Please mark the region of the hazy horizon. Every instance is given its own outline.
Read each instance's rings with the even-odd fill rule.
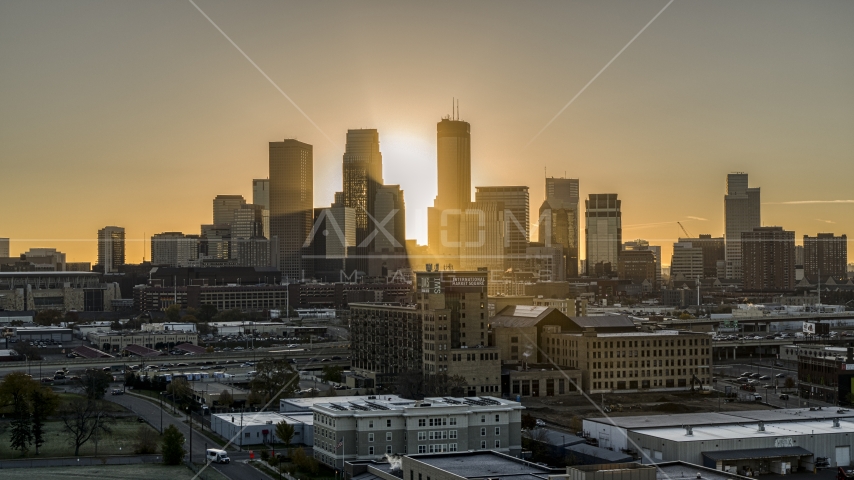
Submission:
[[[849,235],[849,251],[854,247],[854,90],[854,2],[674,1],[537,139],[531,139],[667,4],[667,0],[539,3],[488,2],[409,4],[389,2],[284,5],[274,2],[233,3],[199,0],[195,3],[306,113],[304,117],[190,2],[5,2],[0,5],[0,60],[4,66],[0,88],[0,156],[5,184],[0,195],[0,237],[9,237],[13,256],[33,247],[54,247],[66,253],[68,261],[97,261],[97,230],[111,224],[127,229],[127,263],[139,263],[152,234],[168,231],[199,232],[199,224],[212,222],[212,199],[219,194],[241,194],[251,203],[253,178],[267,178],[268,142],[295,137],[314,146],[314,206],[328,206],[341,188],[341,162],[347,128],[378,128],[386,184],[400,184],[406,199],[407,237],[426,243],[427,209],[436,193],[436,123],[451,112],[451,98],[460,99],[460,118],[472,124],[472,186],[528,185],[533,223],[543,198],[545,175],[579,178],[582,200],[590,193],[618,193],[623,204],[623,241],[642,238],[662,247],[663,263],[668,266],[673,242],[682,235],[678,221],[693,235],[723,236],[723,200],[727,172],[748,172],[751,186],[762,188],[762,222],[795,231],[797,241],[824,231]]]

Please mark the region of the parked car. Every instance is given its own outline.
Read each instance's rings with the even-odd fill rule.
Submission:
[[[771,378],[770,376],[766,375],[762,375],[762,376],[758,378],[761,380],[770,380]]]
[[[779,397],[780,400],[787,400],[789,399],[789,395],[787,394],[781,394]]]
[[[774,376],[777,378],[785,378],[786,376],[786,374],[784,373],[779,373]]]

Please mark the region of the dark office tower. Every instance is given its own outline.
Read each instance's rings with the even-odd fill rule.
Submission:
[[[401,269],[409,266],[406,253],[404,192],[399,185],[384,185],[379,187],[376,197],[373,215],[377,222],[375,227],[376,233],[371,232],[373,245],[368,265],[368,276],[379,276],[386,277]]]
[[[694,248],[700,248],[702,251],[703,273],[703,278],[715,278],[719,277],[717,267],[719,261],[725,261],[725,239],[722,237],[713,237],[709,234],[702,234],[697,238],[679,238],[677,242],[684,243],[691,243]]]
[[[506,234],[505,239],[505,268],[521,269],[525,265],[527,258],[527,250],[530,239],[529,194],[527,186],[490,186],[488,187],[476,187],[475,199],[477,203],[493,202],[498,203],[503,203],[505,208],[504,221]]]
[[[749,232],[741,233],[741,248],[743,271],[743,290],[793,290],[795,286],[794,249],[794,231],[786,231],[781,227],[758,227]]]
[[[240,195],[217,195],[213,201],[213,224],[218,225],[230,225],[233,219],[234,212],[246,204],[245,199]]]
[[[459,263],[460,245],[460,229],[461,215],[471,201],[471,146],[470,123],[445,117],[437,125],[437,159],[438,191],[433,207],[428,209],[428,245],[432,254],[442,256],[443,263]]]
[[[755,228],[761,226],[760,188],[748,188],[748,175],[744,173],[732,173],[727,176],[727,191],[725,197],[725,229],[727,278],[742,279],[741,233],[750,232]]]
[[[810,277],[820,275],[825,281],[828,277],[841,278],[846,277],[847,263],[847,235],[836,236],[832,233],[818,233],[816,237],[803,236],[804,247],[804,274]]]
[[[117,272],[119,267],[125,264],[125,229],[121,227],[108,226],[98,230],[98,264],[102,266],[104,273],[110,273]]]
[[[586,226],[585,230],[586,242],[586,275],[593,277],[609,276],[616,274],[622,242],[621,203],[617,194],[591,194],[585,202],[586,208]]]
[[[361,244],[374,228],[373,222],[369,218],[369,214],[373,215],[376,196],[379,186],[383,185],[382,166],[382,156],[379,146],[379,137],[377,129],[360,129],[356,130],[348,130],[346,138],[346,148],[343,157],[343,182],[344,206],[354,209],[356,217],[356,241],[358,246],[362,246]]]
[[[539,242],[548,247],[560,245],[563,249],[566,277],[573,278],[578,276],[579,218],[578,210],[579,202],[579,179],[554,178],[549,176],[546,180],[546,199],[541,206],[539,212]]]
[[[270,186],[270,225],[271,237],[277,238],[279,267],[285,282],[294,282],[312,276],[312,259],[303,257],[303,245],[310,244],[309,236],[312,230],[313,212],[313,146],[292,139],[287,139],[281,142],[270,142],[269,164]]]

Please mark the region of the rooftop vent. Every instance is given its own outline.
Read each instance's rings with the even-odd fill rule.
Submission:
[[[764,422],[759,422],[758,425],[758,431],[763,432],[765,431],[765,427]]]
[[[833,428],[839,428],[840,426],[840,422],[838,418],[834,418],[833,421]]]
[[[692,426],[685,426],[686,431],[686,435],[688,436],[692,436],[693,434],[693,430]]]

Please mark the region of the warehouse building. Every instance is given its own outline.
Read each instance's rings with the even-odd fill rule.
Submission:
[[[640,457],[643,463],[682,461],[741,475],[811,471],[817,466],[849,467],[851,463],[851,449],[854,444],[854,412],[838,408],[820,409],[814,407],[805,409],[760,410],[735,412],[621,417],[584,419],[583,424],[584,435],[599,446]]]
[[[275,431],[277,424],[284,422],[294,427],[294,435],[290,443],[309,446],[313,445],[313,419],[311,414],[296,414],[286,415],[275,412],[235,412],[224,414],[215,414],[211,415],[210,429],[222,437],[230,440],[234,444],[241,446],[282,443],[276,436]]]

